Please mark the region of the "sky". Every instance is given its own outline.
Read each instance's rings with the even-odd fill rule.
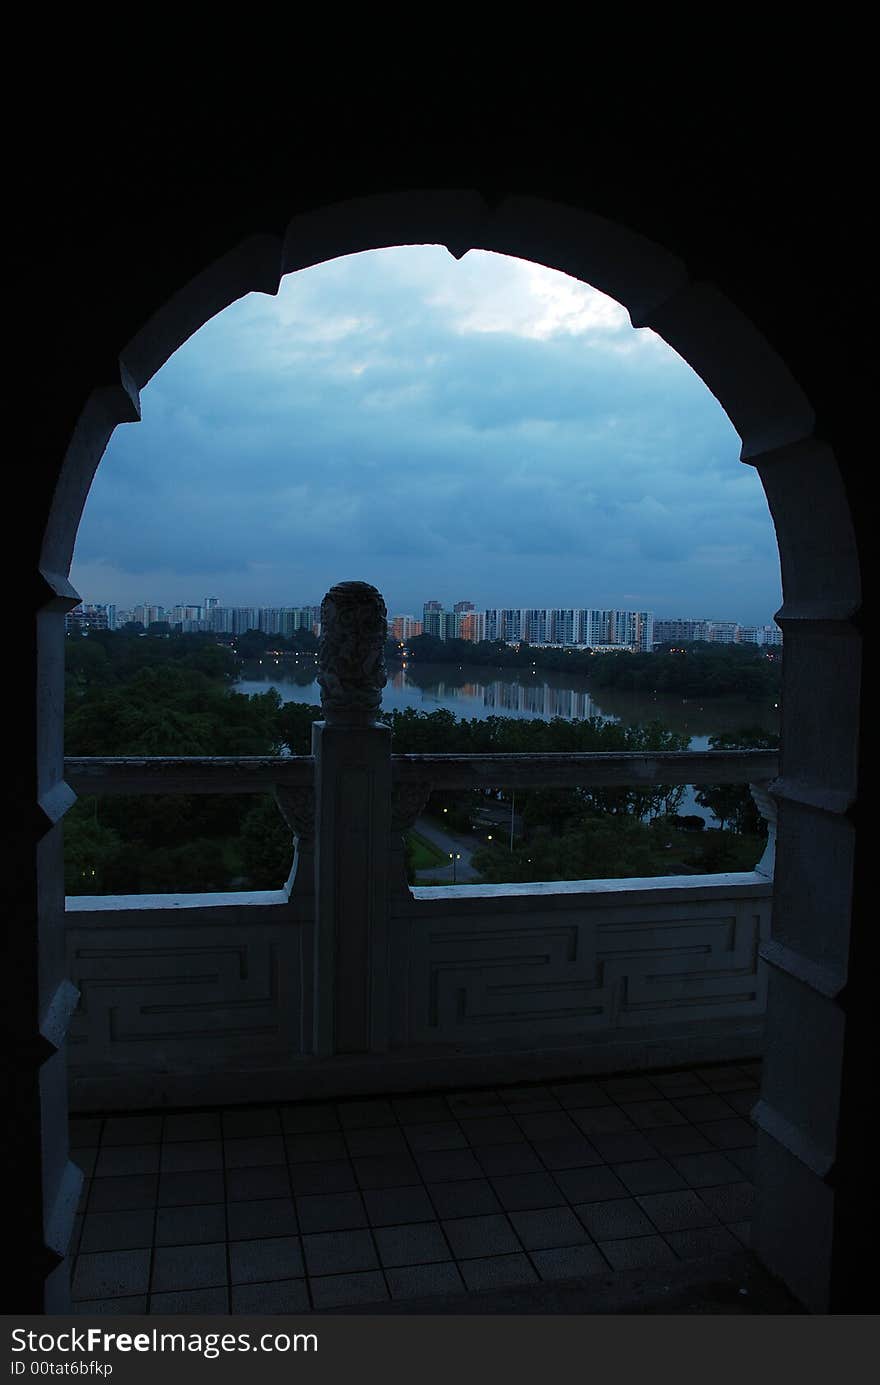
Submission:
[[[142,392],[142,422],[118,426],[96,475],[80,525],[71,577],[84,601],[194,605],[213,595],[225,606],[317,604],[334,582],[357,579],[374,583],[384,595],[390,614],[419,614],[425,600],[472,600],[476,606],[570,606],[653,610],[658,617],[691,616],[765,624],[782,602],[778,553],[767,502],[756,473],[739,461],[740,439],[716,399],[680,357],[649,329],[633,330],[626,309],[584,283],[539,265],[473,249],[457,262],[443,247],[411,245],[342,257],[287,276],[276,297],[252,293],[215,317],[178,350]]]

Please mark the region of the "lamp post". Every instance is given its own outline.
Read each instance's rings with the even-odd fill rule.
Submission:
[[[511,806],[510,842],[510,850],[512,853],[514,846],[514,818],[515,796],[515,791],[512,791]]]
[[[457,860],[461,859],[461,854],[459,853],[454,854],[450,851],[449,856],[453,866],[453,884],[456,883]]]

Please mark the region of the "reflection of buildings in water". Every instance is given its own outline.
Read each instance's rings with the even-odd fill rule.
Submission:
[[[545,684],[527,685],[512,684],[497,680],[483,687],[484,706],[547,718],[558,717],[566,719],[585,719],[593,715],[592,701],[589,694],[584,691],[553,687]]]
[[[522,684],[499,679],[488,682],[450,682],[444,679],[423,686],[410,678],[406,670],[399,670],[389,675],[389,685],[399,692],[418,692],[424,698],[437,702],[467,700],[479,702],[490,712],[541,717],[547,719],[558,717],[571,720],[585,719],[597,714],[589,692],[554,686],[539,682]]]

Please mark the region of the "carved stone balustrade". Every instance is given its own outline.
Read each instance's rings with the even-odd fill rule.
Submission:
[[[363,583],[342,583],[324,598],[319,676],[325,719],[314,724],[312,756],[267,757],[68,759],[66,781],[79,794],[272,793],[296,842],[295,865],[284,889],[187,895],[72,897],[66,901],[70,972],[82,994],[71,1043],[72,1102],[79,1109],[265,1100],[514,1080],[756,1056],[761,1052],[765,985],[760,949],[768,946],[772,882],[775,751],[739,751],[532,755],[392,755],[390,729],[376,720],[384,680],[385,607],[379,592]],[[408,888],[405,881],[403,834],[420,816],[433,789],[513,788],[746,782],[771,828],[766,851],[754,871],[698,876]]]

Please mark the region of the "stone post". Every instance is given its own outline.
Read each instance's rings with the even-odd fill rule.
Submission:
[[[317,1055],[379,1051],[388,1047],[389,926],[388,915],[391,832],[391,730],[376,720],[386,679],[384,660],[387,620],[386,605],[377,589],[360,581],[335,585],[322,601],[318,675],[324,720],[314,724],[312,749],[315,759],[315,898],[314,1050]]]
[[[751,795],[761,816],[768,825],[768,834],[764,853],[754,868],[756,872],[772,880],[774,875],[775,863],[777,819],[777,803],[771,795],[766,784],[757,784],[753,783],[749,785]]]

